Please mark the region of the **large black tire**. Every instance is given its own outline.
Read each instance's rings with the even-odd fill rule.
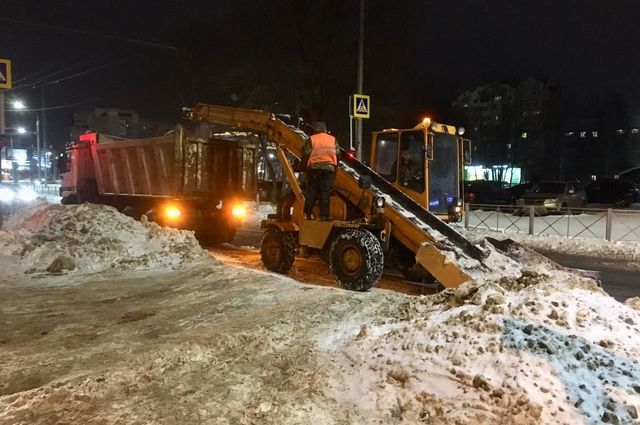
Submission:
[[[206,226],[202,225],[195,230],[195,235],[199,242],[202,244],[210,246],[225,243],[229,243],[234,239],[235,235],[236,229],[228,226],[224,223],[216,222]]]
[[[264,265],[268,270],[280,273],[287,273],[291,268],[295,259],[296,243],[296,239],[295,234],[283,232],[277,229],[268,229],[264,234],[261,243],[261,259]]]
[[[78,197],[74,194],[64,197],[61,200],[61,204],[64,205],[68,205],[79,204],[79,202]]]
[[[122,214],[123,214],[136,220],[139,220],[141,216],[137,211],[135,207],[131,206],[127,206],[122,210]]]
[[[331,244],[329,265],[333,275],[343,288],[356,291],[366,291],[375,285],[382,275],[384,264],[384,254],[379,240],[370,232],[364,229],[348,229],[337,236]]]

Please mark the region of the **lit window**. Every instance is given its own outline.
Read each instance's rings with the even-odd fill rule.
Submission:
[[[638,128],[634,128],[631,130],[632,134],[638,134],[639,130]]]
[[[523,139],[527,139],[528,134],[526,133],[528,132],[522,132],[521,134],[521,138]]]
[[[568,132],[566,132],[565,135],[566,137],[570,137],[574,135],[574,132],[572,131]]]
[[[619,129],[615,132],[617,132],[617,134],[624,134],[624,130],[623,129]]]
[[[592,133],[592,137],[597,138],[598,136],[598,131],[593,131]]]
[[[495,95],[494,100],[498,102],[502,100],[502,96],[496,96]]]
[[[468,104],[466,102],[463,106],[463,108],[468,108]]]
[[[581,131],[580,134],[580,138],[586,138],[586,133],[585,131]]]
[[[499,117],[497,114],[495,117],[496,122],[497,121],[499,121]]]

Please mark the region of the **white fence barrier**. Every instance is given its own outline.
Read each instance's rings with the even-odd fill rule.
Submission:
[[[591,238],[612,241],[640,241],[640,211],[633,210],[603,209],[563,209],[556,214],[542,215],[533,207],[497,206],[466,204],[465,208],[464,227],[471,230],[476,229],[482,229],[524,233],[532,235],[551,235],[572,238]]]

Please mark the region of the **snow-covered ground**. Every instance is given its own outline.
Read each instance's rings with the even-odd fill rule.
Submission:
[[[214,424],[558,424],[637,423],[640,400],[640,299],[616,302],[589,280],[539,262],[519,269],[495,252],[491,265],[504,271],[431,296],[413,297],[381,290],[358,293],[301,284],[282,276],[223,265],[200,248],[192,234],[132,220],[105,206],[50,206],[40,203],[16,215],[0,234],[0,363],[0,424],[96,424],[103,423]]]

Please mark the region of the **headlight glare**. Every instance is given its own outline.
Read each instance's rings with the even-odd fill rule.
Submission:
[[[21,201],[26,202],[30,202],[36,199],[37,198],[37,194],[33,189],[24,187],[26,188],[21,188],[18,193],[18,196]]]
[[[7,188],[0,188],[0,202],[11,202],[14,198],[14,193],[11,189]]]

